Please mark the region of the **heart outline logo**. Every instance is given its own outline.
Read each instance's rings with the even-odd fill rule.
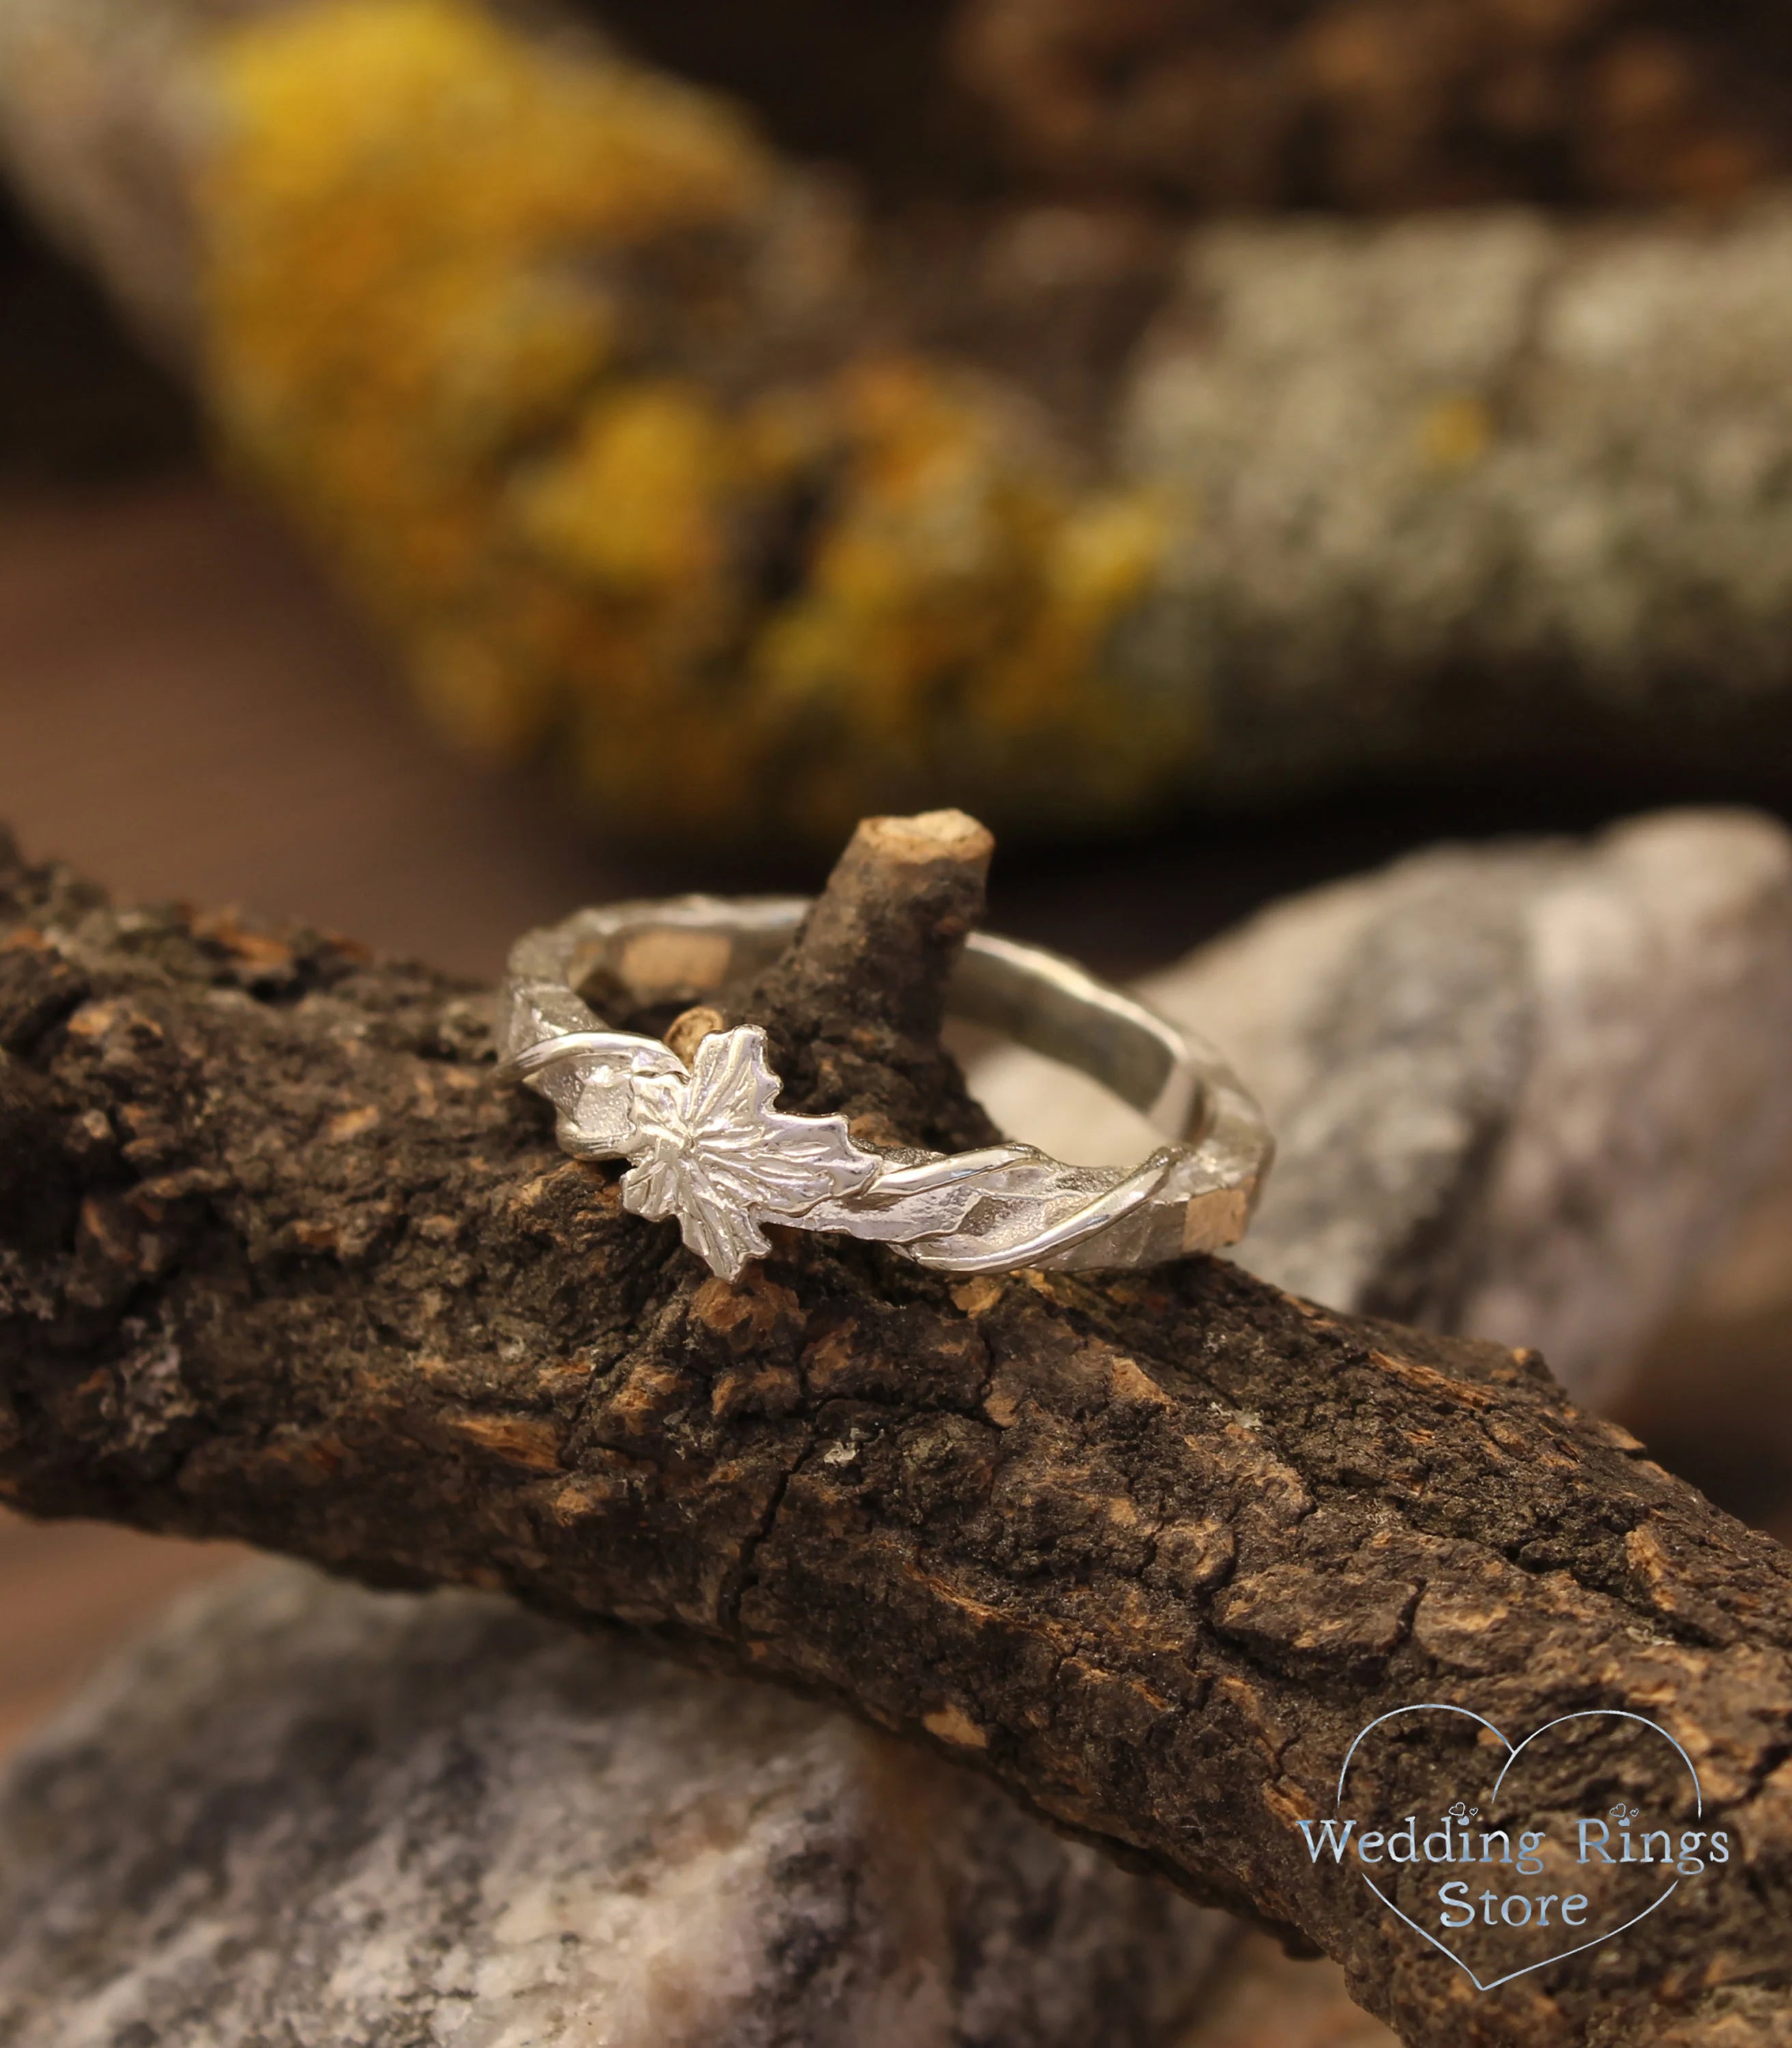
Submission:
[[[1341,1766],[1334,1806],[1334,1819],[1339,1819],[1351,1763],[1362,1742],[1376,1728],[1406,1714],[1437,1711],[1460,1715],[1490,1732],[1507,1753],[1488,1794],[1490,1809],[1495,1805],[1506,1777],[1526,1747],[1552,1729],[1579,1720],[1617,1718],[1632,1721],[1651,1730],[1670,1744],[1686,1767],[1694,1791],[1696,1817],[1703,1818],[1703,1795],[1696,1768],[1684,1747],[1660,1724],[1627,1710],[1614,1709],[1586,1709],[1560,1716],[1535,1729],[1515,1747],[1494,1723],[1453,1702],[1426,1702],[1394,1709],[1367,1724],[1353,1740]],[[1653,1914],[1678,1889],[1678,1875],[1651,1904],[1620,1925],[1583,1942],[1484,1983],[1447,1945],[1406,1914],[1384,1894],[1359,1864],[1357,1872],[1370,1890],[1389,1910],[1463,1971],[1478,1991],[1486,1992],[1612,1940]]]

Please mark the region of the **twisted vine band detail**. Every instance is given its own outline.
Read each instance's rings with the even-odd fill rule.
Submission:
[[[883,1242],[921,1264],[954,1273],[1145,1266],[1235,1243],[1245,1230],[1274,1149],[1260,1111],[1217,1052],[1129,996],[1046,950],[982,933],[971,937],[948,995],[950,1009],[1090,1074],[1141,1111],[1169,1140],[1131,1170],[1070,1166],[1019,1142],[956,1154],[864,1145],[839,1117],[782,1111],[763,1030],[751,1025],[710,1032],[685,1060],[661,1041],[607,1029],[580,991],[603,976],[631,987],[641,997],[696,1002],[777,956],[808,910],[806,899],[691,897],[588,910],[518,941],[510,960],[499,1030],[501,1070],[555,1106],[558,1142],[573,1157],[627,1160],[620,1197],[632,1214],[678,1221],[686,1245],[728,1282],[770,1249],[765,1226],[778,1224]]]

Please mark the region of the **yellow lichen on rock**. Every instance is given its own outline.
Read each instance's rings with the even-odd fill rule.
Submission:
[[[1143,495],[1079,487],[1020,409],[983,379],[926,358],[810,348],[801,377],[759,360],[795,184],[726,104],[591,46],[541,45],[464,0],[317,0],[234,29],[212,53],[219,139],[200,188],[209,382],[227,444],[283,496],[404,646],[421,701],[460,741],[498,754],[557,744],[613,822],[665,830],[831,835],[863,809],[964,796],[1005,813],[1100,813],[1164,785],[1191,745],[1186,715],[1143,716],[1104,673],[1111,634],[1150,588],[1163,542],[1161,511]]]
[[[535,475],[518,494],[516,510],[523,527],[567,572],[623,598],[709,582],[721,571],[727,547],[716,514],[737,477],[738,464],[728,423],[700,389],[637,381],[586,409],[565,456],[551,468]]]
[[[425,700],[468,741],[505,751],[533,739],[551,713],[557,685],[551,650],[528,645],[539,605],[524,601],[482,654],[456,654],[456,642],[491,630],[516,571],[502,560],[495,493],[509,453],[530,434],[553,429],[611,357],[617,310],[600,280],[572,274],[580,254],[594,249],[625,253],[665,234],[739,219],[764,189],[770,167],[755,142],[723,109],[634,69],[596,59],[555,62],[456,0],[331,0],[240,29],[220,44],[215,64],[226,126],[203,196],[213,391],[228,440],[272,480],[348,568],[363,595],[420,647]]]
[[[1080,782],[1093,813],[1104,763],[1137,787],[1151,774],[1137,747],[1161,750],[1167,735],[1100,686],[1107,630],[1144,592],[1162,549],[1156,508],[1142,495],[1079,495],[1045,458],[1015,460],[1024,432],[985,392],[925,365],[884,362],[846,372],[832,390],[833,443],[847,467],[831,515],[816,535],[806,585],[769,622],[754,651],[753,676],[771,701],[803,708],[811,723],[850,704],[861,741],[879,751],[886,774],[906,779],[905,800],[920,801],[948,758],[968,782],[1024,784],[1029,739],[1036,740],[1065,798]],[[849,820],[819,792],[812,830],[834,832]]]
[[[1480,463],[1493,448],[1498,432],[1493,412],[1485,400],[1476,394],[1458,394],[1437,401],[1424,416],[1421,438],[1425,460],[1433,468],[1449,473],[1465,471]]]

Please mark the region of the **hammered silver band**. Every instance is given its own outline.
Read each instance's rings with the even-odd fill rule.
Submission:
[[[782,952],[809,906],[807,898],[688,897],[589,909],[519,940],[510,955],[499,1026],[500,1074],[522,1082],[555,1106],[558,1142],[576,1158],[628,1159],[621,1198],[634,1214],[679,1220],[685,1243],[727,1281],[770,1249],[766,1224],[875,1239],[924,1265],[956,1273],[1142,1266],[1234,1243],[1245,1232],[1274,1148],[1259,1107],[1215,1049],[1057,954],[987,934],[971,937],[947,993],[949,1010],[1091,1076],[1139,1110],[1168,1141],[1132,1170],[1069,1166],[1018,1142],[955,1155],[863,1145],[840,1118],[782,1112],[762,1031],[751,1026],[714,1032],[699,1041],[688,1065],[661,1041],[609,1030],[580,991],[607,976],[642,1000],[699,1004],[726,983],[756,972]]]

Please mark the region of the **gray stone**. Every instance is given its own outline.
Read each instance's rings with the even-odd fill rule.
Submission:
[[[1750,813],[1665,813],[1615,828],[1596,840],[1436,850],[1280,904],[1142,986],[1151,999],[1223,1046],[1269,1111],[1280,1153],[1240,1263],[1284,1286],[1332,1305],[1541,1348],[1573,1392],[1597,1404],[1616,1398],[1654,1330],[1782,1154],[1792,1125],[1792,837]],[[1066,1157],[1103,1165],[1140,1156],[1140,1120],[1030,1056],[1004,1049],[977,1064],[973,1083],[1005,1127]]]
[[[196,1596],[16,1761],[0,1792],[0,2042],[6,2048],[1127,2048],[1165,2040],[1212,1960],[1228,1924],[1037,1826],[991,1786],[826,1711],[750,1683],[693,1677],[618,1644],[593,1643],[483,1595],[374,1595],[285,1565],[261,1568]]]

